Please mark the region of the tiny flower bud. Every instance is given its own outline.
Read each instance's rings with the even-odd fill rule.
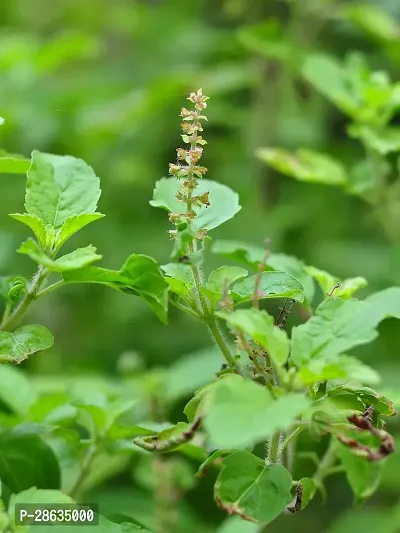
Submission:
[[[205,229],[200,229],[196,234],[196,239],[201,240],[203,240],[207,235],[207,230]]]
[[[169,165],[169,173],[172,175],[177,175],[181,168],[181,167],[182,166],[171,163]]]
[[[202,204],[206,205],[206,207],[210,206],[211,205],[209,201],[209,192],[205,192],[204,194],[199,196],[199,200],[200,200]]]
[[[185,149],[181,148],[177,148],[177,159],[180,160],[185,160],[187,156],[187,151]]]
[[[171,223],[175,224],[182,216],[182,214],[178,213],[169,213],[169,219]]]
[[[201,178],[206,173],[208,169],[206,167],[200,166],[195,166],[192,168],[194,175]]]
[[[242,343],[242,342],[239,337],[236,337],[235,341],[234,342],[236,345],[238,350],[242,351],[243,349],[244,351],[244,347]]]
[[[203,149],[199,147],[196,147],[196,148],[189,151],[188,156],[189,161],[186,161],[189,163],[196,164],[201,157],[202,155]]]
[[[182,122],[184,123],[181,123],[181,127],[184,133],[191,135],[196,131],[195,127],[191,124],[186,122]]]
[[[190,117],[192,116],[192,112],[187,109],[184,107],[182,107],[180,114],[181,117]]]
[[[194,211],[190,210],[192,211],[187,211],[185,214],[186,218],[189,220],[190,220],[194,219],[197,215]]]

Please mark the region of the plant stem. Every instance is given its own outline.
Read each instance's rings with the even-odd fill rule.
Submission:
[[[6,304],[1,322],[0,327],[1,328],[3,324],[7,322],[10,316],[11,311],[12,307],[12,304],[8,301]]]
[[[235,366],[235,362],[225,341],[220,331],[216,320],[214,316],[210,311],[208,307],[207,303],[201,291],[201,287],[202,287],[200,271],[196,265],[192,265],[192,271],[196,289],[200,304],[203,312],[203,316],[212,335],[216,343],[220,349],[226,360],[228,365],[232,368],[236,367]]]
[[[313,479],[319,484],[321,484],[325,477],[330,473],[331,469],[336,461],[336,450],[335,441],[331,436],[331,440],[327,449],[319,464],[317,469],[314,475],[313,474]]]
[[[188,313],[197,318],[202,318],[197,312],[190,308],[184,305],[177,301],[170,300],[170,303],[176,307],[177,308],[187,313]]]
[[[279,458],[279,451],[281,438],[281,434],[280,432],[276,432],[273,436],[269,442],[268,453],[267,460],[268,464],[275,463],[277,463]]]
[[[54,283],[48,286],[41,290],[42,291],[37,292],[36,297],[37,299],[43,296],[44,295],[49,293],[61,286],[66,285],[66,284],[67,283],[62,280],[59,281]]]
[[[79,497],[80,492],[82,483],[84,482],[87,475],[89,471],[96,454],[97,450],[96,444],[92,443],[88,449],[82,462],[82,467],[80,472],[72,487],[69,492],[70,496],[75,500]]]
[[[235,367],[235,362],[226,343],[221,334],[218,327],[216,320],[212,317],[210,317],[207,324],[214,339],[216,343],[220,349],[230,367],[233,368]]]
[[[238,331],[238,336],[242,344],[250,359],[253,363],[255,368],[259,375],[266,377],[266,371],[260,364],[257,360],[256,356],[252,351],[249,343],[242,332]]]
[[[15,309],[8,317],[6,312],[0,326],[0,331],[9,331],[15,328],[28,308],[32,301],[36,299],[38,291],[47,276],[48,272],[44,267],[40,266],[32,279],[30,288],[23,298],[19,304]]]
[[[301,426],[298,426],[297,428],[284,439],[280,447],[280,453],[279,451],[280,455],[291,442],[294,439],[306,428]]]
[[[176,530],[178,519],[177,509],[181,494],[179,490],[174,486],[173,479],[173,465],[167,462],[164,455],[156,455],[154,463],[154,468],[156,472],[158,480],[154,495],[156,507],[155,511],[156,529],[156,533],[172,533]]]
[[[278,462],[279,456],[279,447],[281,442],[282,436],[281,432],[276,432],[271,439],[267,439],[265,448],[266,452],[266,456],[265,460],[267,464],[274,463]],[[272,379],[273,386],[277,386],[279,382],[277,374],[273,365],[267,353],[266,355],[267,367],[271,369]],[[270,389],[272,390],[271,384],[269,382]]]

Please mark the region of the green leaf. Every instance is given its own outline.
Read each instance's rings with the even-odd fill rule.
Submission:
[[[185,299],[192,288],[193,288],[194,284],[192,271],[190,266],[185,264],[179,263],[170,263],[166,265],[162,265],[161,268],[167,276],[165,279],[169,286],[171,291],[179,296],[184,299]]]
[[[0,332],[0,363],[10,363],[19,364],[26,359],[32,354],[50,348],[54,342],[53,336],[49,330],[43,326],[39,325],[26,325],[21,327],[13,332]]]
[[[260,277],[259,292],[259,298],[290,298],[300,302],[304,302],[304,290],[301,284],[291,276],[283,272],[271,271],[266,272],[262,272]],[[258,275],[253,275],[235,284],[232,290],[232,297],[236,303],[240,303],[252,300],[255,290],[255,286]]]
[[[260,526],[254,523],[248,521],[244,521],[243,519],[238,516],[233,516],[226,519],[222,524],[217,531],[217,533],[260,533]]]
[[[335,160],[327,155],[313,151],[304,149],[299,149],[294,154],[279,148],[263,148],[258,150],[256,154],[259,159],[281,173],[288,176],[304,182],[312,182],[338,186],[347,184],[347,177],[345,169],[340,162]]]
[[[50,489],[39,489],[35,487],[32,487],[17,494],[12,494],[9,504],[9,512],[10,516],[14,516],[15,506],[17,504],[46,504],[50,503],[61,504],[74,503],[74,500],[68,495],[58,490]]]
[[[374,129],[368,126],[362,125],[352,125],[348,130],[350,136],[361,140],[368,146],[382,155],[386,155],[390,153],[400,151],[400,128],[394,127],[386,127],[383,129]]]
[[[335,289],[334,292],[335,297],[339,297],[347,299],[351,298],[355,292],[367,286],[367,280],[362,277],[349,278],[343,281],[325,271],[316,268],[312,266],[306,266],[305,268],[306,272],[312,276],[316,280],[324,294],[326,296],[330,293],[339,282],[340,286]]]
[[[18,221],[28,226],[34,233],[38,241],[43,248],[46,244],[46,226],[40,218],[35,215],[23,214],[15,213],[17,214],[10,214],[9,216]]]
[[[217,240],[212,244],[211,251],[213,253],[243,264],[258,271],[258,265],[262,262],[265,255],[265,248],[244,242],[229,240]],[[311,275],[306,272],[304,263],[295,257],[282,254],[271,253],[268,258],[266,270],[274,270],[288,273],[304,287],[305,298],[308,303],[311,303],[314,293],[314,283]]]
[[[262,260],[265,254],[265,248],[257,245],[233,240],[217,240],[212,244],[211,249],[212,253],[219,255],[237,262],[242,263],[251,268],[258,269],[258,265]]]
[[[218,348],[207,348],[192,353],[179,359],[168,368],[166,379],[164,397],[168,403],[192,394],[195,390],[211,381],[220,369],[224,360]]]
[[[367,202],[372,205],[376,204],[378,197],[376,189],[376,184],[374,166],[371,160],[364,159],[354,164],[351,168],[349,174],[349,182],[346,189],[350,194],[358,196],[362,198]],[[390,166],[387,161],[381,160],[382,168],[382,175],[387,175],[390,170]]]
[[[170,452],[178,449],[184,452],[184,450],[198,459],[204,460],[205,454],[203,447],[203,442],[201,439],[200,446],[194,443],[197,437],[195,432],[199,425],[200,420],[197,420],[193,426],[183,422],[178,422],[177,425],[162,431],[156,435],[135,438],[133,442],[135,445],[147,451],[162,453]]]
[[[31,381],[20,369],[4,365],[0,365],[0,400],[15,413],[24,417],[26,416],[32,405],[38,400],[38,394]]]
[[[224,290],[225,284],[227,288],[234,282],[247,276],[248,271],[244,269],[239,267],[229,266],[222,266],[212,272],[211,273],[206,284],[208,291],[212,292],[218,295],[222,295]]]
[[[186,284],[189,284],[193,282],[193,277],[192,272],[190,266],[182,263],[170,263],[165,265],[161,265],[161,269],[165,272],[166,275],[172,278],[175,278],[182,281]]]
[[[400,319],[400,287],[391,287],[370,295],[365,301],[366,306],[362,313],[370,316],[370,320],[375,326],[383,320],[387,318],[395,318]]]
[[[167,321],[168,295],[168,286],[157,263],[153,258],[139,254],[132,254],[127,259],[120,271],[91,266],[76,270],[63,272],[64,281],[68,283],[94,283],[103,284],[122,292],[142,297],[153,310],[165,325]]]
[[[277,431],[288,429],[300,413],[307,408],[309,401],[303,394],[286,394],[275,401],[267,389],[256,383],[245,379],[238,375],[231,374],[216,382],[206,390],[201,401],[200,411],[205,415],[203,426],[206,430],[214,447],[224,449],[241,448],[254,444],[271,436]]]
[[[300,479],[299,483],[302,489],[302,493],[301,510],[304,510],[314,497],[316,490],[317,487],[315,482],[312,478],[308,478],[306,477],[301,479]]]
[[[309,54],[306,59],[302,67],[302,76],[318,90],[322,94],[340,109],[351,116],[357,116],[358,107],[359,105],[357,99],[352,93],[346,81],[346,71],[344,66],[334,58],[330,56],[321,54]]]
[[[324,300],[317,308],[314,316],[305,323],[292,329],[292,342],[291,359],[298,367],[307,366],[311,360],[319,358],[328,360],[337,355],[342,354],[354,347],[372,342],[378,335],[376,328],[381,321],[389,317],[400,318],[400,288],[392,287],[370,296],[364,301],[353,299],[346,300],[332,296]]]
[[[13,492],[17,493],[34,486],[41,489],[58,489],[60,485],[60,471],[58,463],[52,450],[37,434],[27,434],[14,432],[0,434],[0,475],[3,485],[6,485]]]
[[[215,451],[206,458],[200,465],[196,474],[197,477],[202,477],[204,474],[206,470],[213,462],[222,457],[226,455],[228,455],[237,451],[238,450],[231,449],[233,450],[217,450]]]
[[[28,171],[30,164],[30,160],[23,157],[23,156],[16,154],[9,154],[3,150],[0,150],[0,173],[13,174],[24,174]]]
[[[290,473],[282,466],[278,464],[265,465],[264,461],[248,452],[242,451],[233,454],[224,459],[222,469],[214,486],[214,497],[220,507],[230,514],[236,514],[248,520],[265,524],[269,524],[283,512],[292,498],[291,493],[292,479]]]
[[[193,422],[198,415],[199,415],[201,402],[204,397],[205,393],[211,389],[214,385],[215,381],[214,381],[206,385],[195,391],[195,395],[186,405],[184,409],[184,413],[187,417],[189,422]]]
[[[354,494],[356,501],[359,502],[371,496],[377,489],[379,485],[381,477],[383,464],[382,461],[377,461],[373,462],[365,460],[365,458],[357,456],[353,453],[345,446],[339,443],[338,442],[337,449],[338,455],[345,469],[346,476]]]
[[[364,403],[356,395],[348,393],[330,397],[324,396],[315,401],[308,410],[303,413],[303,421],[311,421],[314,417],[320,413],[328,416],[331,424],[340,424],[344,427],[350,428],[348,417],[355,414],[360,415],[365,411],[366,407]],[[336,427],[332,427],[328,424],[324,424],[324,434],[328,431],[334,432]]]
[[[393,407],[393,402],[385,397],[379,394],[371,388],[355,386],[350,384],[336,386],[327,390],[327,396],[333,396],[340,395],[344,393],[352,393],[363,401],[364,405],[368,406],[372,404],[374,405],[376,410],[380,415],[387,416],[393,416],[397,414]]]
[[[345,379],[367,385],[375,385],[380,383],[381,379],[376,370],[366,365],[354,357],[344,355],[332,359],[328,362],[316,360],[317,361],[310,361],[309,365],[301,368],[298,375],[303,384],[308,385],[322,381]]]
[[[250,309],[242,309],[231,312],[217,312],[216,315],[224,320],[233,327],[238,329],[251,336],[253,340],[263,347],[267,351],[275,366],[283,366],[286,362],[289,354],[290,344],[289,340],[285,331],[274,325],[274,318],[265,311],[252,308]]]
[[[286,62],[292,65],[299,60],[299,54],[303,52],[290,41],[290,37],[284,30],[281,24],[276,19],[268,18],[267,20],[241,28],[238,33],[238,38],[240,43],[251,52],[260,55],[269,59],[275,59],[281,62]]]
[[[96,261],[100,260],[102,256],[95,253],[97,249],[91,245],[84,248],[80,248],[55,260],[52,259],[44,253],[37,242],[29,239],[20,246],[18,252],[27,255],[36,262],[52,271],[61,273],[66,271],[80,269],[87,266]]]
[[[8,508],[8,513],[10,517],[10,522],[15,528],[16,516],[16,511],[15,506],[19,504],[21,506],[33,504],[45,508],[45,504],[65,504],[74,503],[74,500],[66,494],[58,490],[46,489],[38,489],[34,486],[16,494],[11,495]],[[20,526],[16,526],[17,531]]]
[[[388,74],[383,71],[371,72],[365,56],[358,52],[347,54],[344,64],[329,56],[316,54],[308,55],[302,69],[303,76],[319,91],[340,109],[361,124],[372,124],[380,128],[385,124],[389,122],[398,106],[398,89],[395,85],[391,85]]]
[[[82,160],[69,156],[60,156],[33,151],[32,160],[28,173],[25,206],[28,213],[37,216],[46,224],[52,225],[55,229],[59,229],[68,218],[74,215],[96,212],[97,203],[101,193],[99,179],[95,174],[90,166]]]
[[[280,271],[288,273],[302,285],[304,289],[304,293],[306,304],[311,305],[315,290],[314,282],[311,275],[306,270],[305,264],[302,261],[295,257],[284,254],[272,254],[269,256],[268,260],[267,269],[271,268],[276,271]]]
[[[109,400],[104,397],[104,402],[101,398],[84,398],[75,395],[72,400],[73,405],[78,409],[78,422],[88,430],[94,439],[99,435],[109,434],[109,430],[117,421],[121,416],[132,411],[137,401],[136,399],[132,399],[118,398],[113,400]]]
[[[400,33],[400,28],[396,20],[383,10],[372,4],[368,4],[364,2],[348,5],[344,5],[341,9],[345,18],[351,21],[367,33],[382,41],[397,41]]]
[[[210,230],[215,228],[233,217],[241,208],[238,195],[228,187],[217,182],[205,179],[201,179],[195,191],[196,196],[209,192],[209,196],[210,206],[201,208],[195,207],[193,208],[198,214],[192,223],[192,227],[196,231],[203,229]],[[174,178],[163,178],[156,183],[156,185],[153,196],[153,200],[149,201],[151,206],[165,208],[168,212],[179,213],[184,213],[186,210],[186,205],[176,200],[176,194],[181,185],[180,181]]]
[[[82,213],[84,214],[73,215],[67,218],[57,233],[55,243],[55,247],[57,250],[73,235],[81,229],[87,225],[91,223],[104,217],[106,215],[99,213]]]

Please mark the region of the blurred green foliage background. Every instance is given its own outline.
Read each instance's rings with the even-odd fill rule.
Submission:
[[[104,256],[102,266],[118,268],[131,252],[152,255],[162,264],[168,262],[171,245],[167,214],[149,206],[155,181],[165,174],[180,142],[178,113],[189,91],[202,87],[210,97],[204,163],[209,169],[208,177],[229,185],[240,194],[242,210],[235,218],[212,234],[213,238],[227,238],[261,244],[270,237],[272,251],[288,253],[340,277],[366,276],[369,292],[400,283],[400,249],[372,217],[369,206],[356,197],[347,196],[339,189],[290,181],[259,162],[254,155],[256,148],[275,144],[289,149],[305,147],[324,151],[350,163],[360,156],[360,146],[346,136],[346,118],[299,77],[296,64],[308,53],[318,51],[341,58],[354,49],[364,53],[372,69],[387,70],[396,82],[400,72],[400,6],[397,0],[354,1],[316,0],[64,0],[3,0],[0,4],[0,114],[6,121],[0,132],[0,145],[8,151],[29,155],[33,149],[83,158],[100,176],[103,191],[99,209],[107,218],[88,227],[71,240],[70,247],[93,243]],[[74,286],[52,294],[29,310],[29,321],[45,324],[56,336],[55,348],[29,360],[23,369],[40,378],[40,384],[55,384],[59,376],[116,376],[128,351],[137,353],[145,368],[166,367],[192,351],[210,347],[210,340],[202,327],[172,308],[169,327],[164,327],[140,300],[95,286]],[[385,533],[385,519],[399,500],[400,458],[398,454],[389,459],[383,486],[367,507],[343,517],[353,500],[342,475],[331,479],[327,506],[315,503],[302,514],[277,520],[267,531]],[[14,253],[27,232],[6,215],[22,210],[25,182],[22,176],[1,177],[0,210],[0,272],[31,276],[33,266],[26,257]],[[400,332],[390,320],[382,326],[380,339],[357,353],[383,374],[383,389],[395,389],[400,382],[399,348]],[[146,486],[136,480],[133,486],[128,467],[101,485],[96,496],[107,511],[121,502],[132,515],[139,506],[141,516],[154,512],[147,506]],[[215,532],[224,516],[212,503],[212,472],[186,495],[189,518],[180,531]],[[229,522],[219,533],[257,531],[250,524]],[[180,402],[168,415],[174,421],[182,419]],[[218,264],[218,258],[209,256],[208,271]],[[390,234],[400,234],[398,225]]]

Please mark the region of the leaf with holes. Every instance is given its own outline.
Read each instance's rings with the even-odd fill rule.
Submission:
[[[283,174],[296,179],[300,181],[321,183],[327,185],[341,186],[347,184],[347,177],[345,169],[339,161],[335,160],[328,155],[305,149],[299,149],[295,153],[291,153],[279,148],[266,148],[257,150],[257,155],[260,160],[266,163],[271,167]]]
[[[367,461],[364,457],[360,457],[356,455],[345,446],[339,443],[338,442],[337,448],[339,458],[345,469],[346,476],[354,494],[356,502],[359,502],[369,497],[377,490],[381,477],[383,469],[383,465],[382,461]]]
[[[291,494],[292,478],[288,470],[279,464],[265,465],[264,461],[249,452],[244,451],[233,454],[224,459],[222,469],[214,486],[214,497],[218,505],[230,514],[237,514],[243,518],[254,522],[258,522],[265,525],[270,523],[282,513],[292,498]]]
[[[18,364],[27,359],[29,355],[50,348],[54,342],[53,336],[49,330],[43,326],[39,325],[25,325],[13,332],[0,332],[0,363],[11,363]]]

